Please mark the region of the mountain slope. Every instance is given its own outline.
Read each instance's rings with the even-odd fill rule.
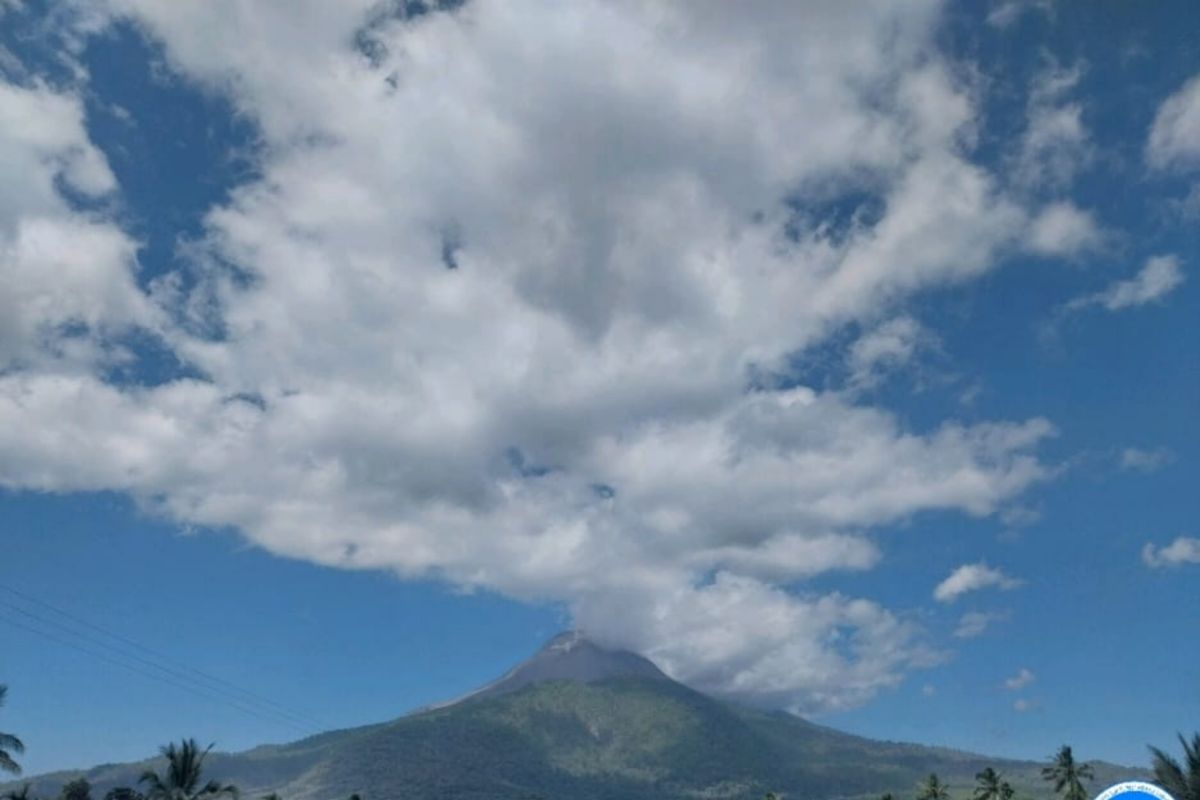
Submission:
[[[469,697],[382,724],[328,733],[287,745],[262,747],[237,755],[213,754],[211,775],[237,784],[253,796],[273,789],[289,800],[334,800],[358,792],[368,800],[468,798],[521,799],[570,797],[576,800],[691,798],[758,798],[769,789],[796,798],[866,797],[889,791],[906,796],[921,777],[934,770],[952,785],[966,789],[982,766],[994,765],[1024,794],[1044,794],[1035,763],[997,760],[945,749],[873,741],[818,726],[788,714],[743,708],[708,697],[670,680],[640,655],[605,650],[579,637],[559,637],[526,663]],[[131,784],[145,764],[101,767],[85,773],[101,793],[112,785]],[[58,774],[33,781],[39,795],[53,794],[69,775]],[[1097,764],[1097,787],[1131,772]]]

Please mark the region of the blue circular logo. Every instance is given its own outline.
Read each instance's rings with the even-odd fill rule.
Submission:
[[[1170,794],[1158,786],[1150,783],[1135,781],[1128,781],[1113,785],[1099,794],[1094,800],[1174,800]]]

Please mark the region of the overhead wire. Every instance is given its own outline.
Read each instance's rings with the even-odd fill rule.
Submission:
[[[210,694],[195,686],[179,682],[158,674],[141,669],[131,664],[78,644],[37,627],[0,614],[0,621],[91,656],[107,663],[124,669],[149,679],[154,680],[191,693],[210,701],[222,703],[260,720],[277,725],[284,724],[307,733],[309,730],[279,718],[267,716],[231,700]]]
[[[0,620],[137,674],[224,704],[263,720],[286,725],[307,734],[327,729],[329,725],[314,717],[298,712],[222,678],[192,667],[131,639],[108,630],[9,586],[0,583],[0,590],[27,603],[43,608],[81,628],[87,629],[114,641],[109,641],[61,623],[0,597],[0,611],[7,610]],[[20,615],[25,621],[12,617],[14,613]]]

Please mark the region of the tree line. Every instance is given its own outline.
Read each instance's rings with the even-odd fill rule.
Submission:
[[[202,749],[194,739],[186,739],[177,744],[171,743],[159,750],[166,763],[163,772],[147,768],[138,779],[137,787],[117,787],[107,792],[102,800],[238,800],[241,794],[237,786],[203,778],[203,764],[213,745]],[[1152,758],[1153,781],[1177,800],[1200,800],[1200,733],[1195,733],[1190,743],[1181,733],[1178,737],[1183,751],[1182,761],[1154,746],[1149,747]],[[1071,746],[1063,745],[1040,773],[1062,800],[1089,800],[1083,781],[1095,779],[1091,767],[1075,760]],[[994,768],[988,767],[977,773],[971,800],[1013,800],[1016,791]],[[20,774],[21,768],[13,756],[24,753],[24,744],[16,735],[0,732],[0,772]],[[935,774],[930,774],[918,787],[915,800],[951,800],[950,788]],[[93,800],[91,784],[83,777],[64,784],[57,800]],[[30,784],[0,796],[0,800],[39,800],[30,794]],[[0,684],[0,707],[4,702],[8,687]],[[260,800],[283,800],[277,793],[269,793]],[[781,800],[776,793],[768,792],[764,800]],[[881,795],[880,800],[898,800],[892,793]],[[353,794],[347,800],[362,800],[359,794]]]
[[[1190,743],[1181,733],[1178,737],[1184,754],[1182,762],[1157,747],[1149,746],[1152,758],[1153,781],[1177,800],[1200,800],[1200,733],[1195,733]],[[1063,745],[1041,771],[1041,777],[1052,785],[1054,793],[1064,800],[1089,800],[1089,794],[1083,782],[1095,779],[1090,765],[1076,761],[1071,746]],[[994,768],[988,767],[976,774],[976,783],[970,800],[1013,800],[1016,791]],[[917,788],[915,800],[951,800],[950,790],[936,774],[930,774]],[[881,796],[880,800],[898,800],[889,793]]]

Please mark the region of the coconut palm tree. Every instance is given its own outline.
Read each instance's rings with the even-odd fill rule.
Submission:
[[[214,745],[201,750],[194,739],[186,739],[177,747],[173,742],[160,750],[167,761],[166,775],[161,776],[153,770],[145,770],[138,782],[147,786],[145,800],[215,800],[223,796],[238,798],[238,789],[231,785],[221,785],[216,780],[201,784],[203,761]]]
[[[0,771],[5,771],[15,774],[20,774],[21,768],[12,757],[11,753],[24,753],[24,746],[20,739],[11,734],[0,733]],[[0,706],[2,706],[7,692],[7,685],[0,685]]]
[[[1182,764],[1158,748],[1151,746],[1150,750],[1153,757],[1154,782],[1171,794],[1177,800],[1200,800],[1200,733],[1195,733],[1190,744],[1181,733],[1178,737],[1183,749],[1184,758]]]
[[[976,774],[977,785],[973,794],[974,800],[1011,800],[1015,793],[1011,785],[1002,779],[1000,775],[992,767],[988,767]]]
[[[1074,758],[1071,747],[1064,744],[1052,758],[1050,765],[1042,769],[1043,780],[1053,783],[1055,793],[1061,794],[1064,800],[1088,800],[1088,793],[1083,785],[1083,780],[1095,779],[1090,765],[1077,763]]]
[[[942,783],[936,774],[932,773],[920,784],[918,789],[917,800],[949,800],[949,791],[945,784]]]

